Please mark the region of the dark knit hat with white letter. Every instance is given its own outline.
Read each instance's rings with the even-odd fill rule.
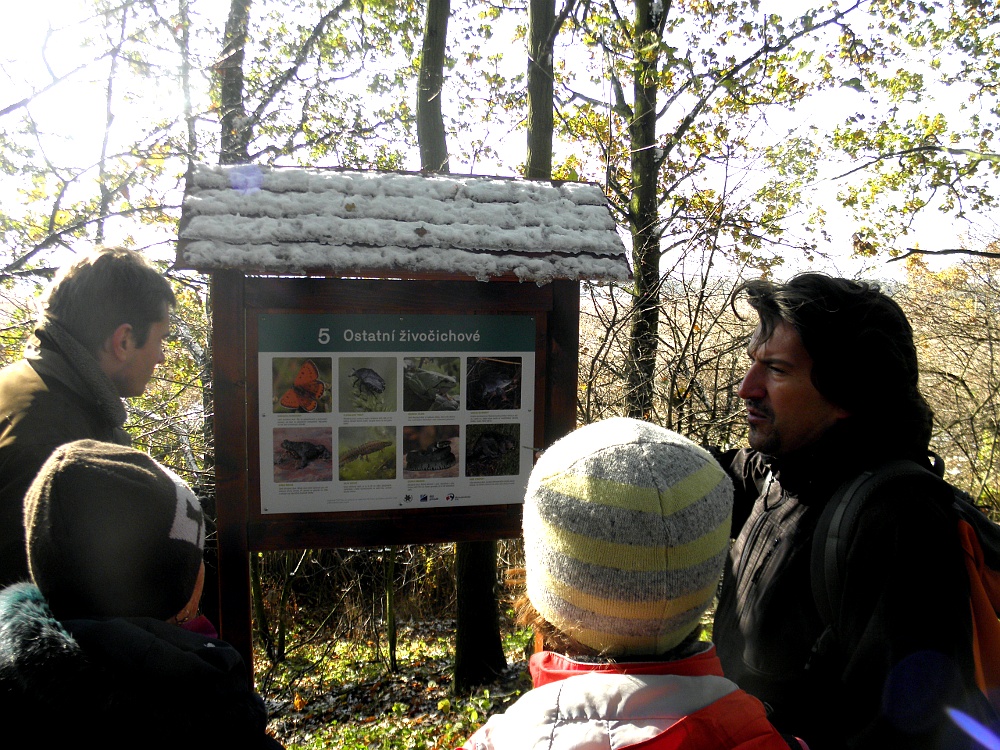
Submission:
[[[528,599],[543,618],[579,642],[608,656],[659,655],[677,646],[694,630],[715,592],[728,549],[733,493],[732,482],[708,452],[679,434],[649,423],[627,418],[613,418],[579,428],[550,446],[537,461],[528,482],[523,517]]]
[[[61,446],[45,462],[25,497],[25,522],[29,568],[32,577],[58,619],[146,616],[165,621],[178,613],[191,600],[203,555],[205,525],[199,501],[182,479],[147,455],[132,448],[85,439]]]

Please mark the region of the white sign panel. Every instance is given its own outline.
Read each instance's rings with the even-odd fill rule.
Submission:
[[[532,464],[534,423],[535,321],[531,316],[261,314],[258,320],[260,467],[262,513],[299,513],[521,503]]]

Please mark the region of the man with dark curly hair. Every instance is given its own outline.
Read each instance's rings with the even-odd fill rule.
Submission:
[[[750,366],[737,392],[746,405],[750,447],[715,453],[734,481],[733,544],[725,570],[713,635],[726,674],[769,706],[771,720],[780,730],[802,737],[813,750],[856,748],[951,748],[976,746],[947,718],[946,707],[960,708],[985,719],[991,715],[974,681],[969,589],[950,506],[935,495],[888,485],[864,507],[846,560],[842,607],[825,623],[811,594],[811,549],[817,519],[840,485],[893,459],[909,459],[930,468],[931,411],[919,390],[917,354],[910,325],[900,306],[875,285],[806,272],[781,285],[758,279],[740,286],[733,301],[745,298],[760,320],[749,346]]]

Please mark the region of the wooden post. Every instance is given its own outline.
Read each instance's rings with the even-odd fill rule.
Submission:
[[[218,521],[219,595],[219,635],[240,652],[253,679],[249,553],[247,532],[248,506],[247,404],[245,314],[244,300],[245,280],[243,272],[228,270],[212,274],[214,360],[213,364],[216,464],[216,497]]]

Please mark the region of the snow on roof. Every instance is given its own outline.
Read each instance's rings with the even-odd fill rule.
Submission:
[[[199,165],[189,175],[182,213],[177,266],[202,271],[241,269],[249,273],[292,275],[406,276],[407,272],[420,275],[470,276],[480,280],[507,275],[541,284],[557,279],[611,281],[631,278],[626,252],[602,190],[592,183],[540,181],[511,178],[248,165]]]

